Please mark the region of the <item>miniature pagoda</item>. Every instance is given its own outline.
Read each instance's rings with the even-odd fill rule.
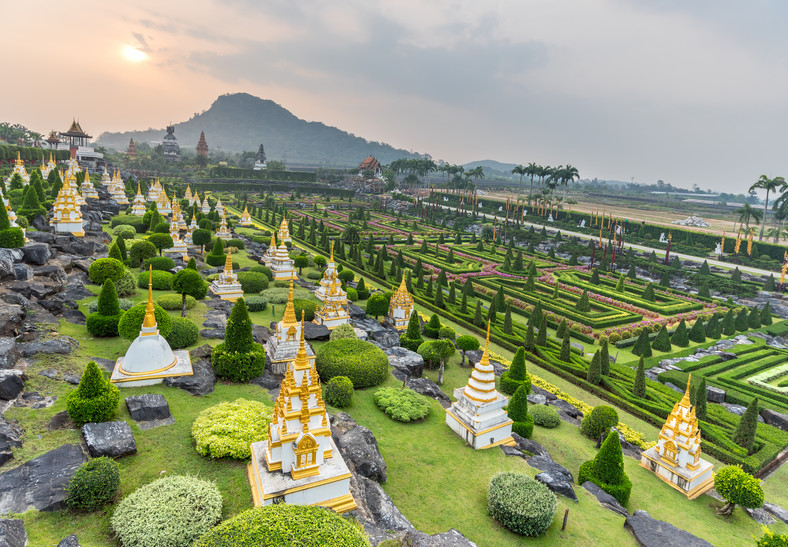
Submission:
[[[196,156],[202,156],[207,158],[208,154],[208,146],[205,137],[204,131],[202,131],[196,148]]]
[[[130,158],[136,158],[137,154],[135,144],[132,137],[130,140],[127,151],[127,156]]]
[[[148,296],[144,318],[139,335],[128,348],[124,357],[120,357],[116,362],[110,381],[124,387],[146,386],[161,383],[165,377],[191,376],[193,372],[189,352],[185,350],[173,351],[164,337],[160,335],[155,317],[152,288],[152,269],[149,269],[149,279]]]
[[[222,216],[224,216],[224,208],[220,198],[217,197],[217,201],[214,207],[214,210],[220,214]]]
[[[333,440],[321,390],[320,380],[313,362],[308,358],[302,324],[295,359],[289,363],[275,405],[271,422],[268,429],[268,440],[251,444],[252,455],[248,470],[255,506],[265,506],[280,502],[302,505],[320,505],[341,513],[354,510],[357,506],[350,492],[350,472]]]
[[[159,196],[163,191],[163,189],[158,179],[156,179],[154,183],[150,185],[146,197],[146,202],[155,202],[158,200]]]
[[[90,176],[89,172],[85,169],[85,177],[83,182],[80,188],[83,198],[88,199],[100,199],[97,191],[90,180]]]
[[[18,150],[17,154],[17,158],[15,161],[14,166],[10,175],[6,180],[6,182],[10,182],[12,177],[16,174],[19,174],[22,179],[23,185],[28,185],[30,180],[30,176],[25,169],[24,162],[21,158],[20,152]]]
[[[175,257],[180,257],[185,262],[189,261],[188,254],[188,249],[187,245],[180,237],[177,221],[173,218],[170,224],[170,235],[173,241],[173,246],[167,249],[166,248],[166,253]]]
[[[232,239],[232,235],[228,228],[227,221],[225,216],[222,212],[221,216],[221,220],[219,228],[216,233],[216,237],[223,240],[227,240]]]
[[[174,196],[172,202],[172,213],[173,219],[177,222],[179,230],[187,230],[188,227],[185,221],[182,213],[180,204]]]
[[[160,193],[156,199],[156,206],[159,213],[163,216],[169,216],[172,212],[172,208],[171,203],[163,188]]]
[[[263,258],[266,265],[271,271],[275,281],[279,281],[298,278],[294,269],[294,260],[290,258],[287,247],[281,241],[280,244],[275,250],[272,256]]]
[[[286,217],[286,213],[285,213],[279,227],[278,234],[280,244],[289,243],[292,241],[290,236],[288,223]]]
[[[315,294],[322,293],[318,297],[322,302],[322,306],[315,313],[314,323],[324,325],[330,329],[349,322],[350,318],[349,314],[347,294],[342,288],[340,283],[337,278],[337,274],[334,262],[333,249],[333,242],[332,242],[330,259],[326,270]]]
[[[44,179],[48,178],[49,175],[52,170],[57,168],[55,161],[54,161],[52,153],[50,151],[49,160],[44,168],[42,166],[41,172]]]
[[[187,188],[184,197],[187,201],[189,206],[193,205],[195,201],[191,191],[190,186],[191,185],[187,184]]]
[[[64,177],[63,185],[59,191],[53,206],[53,222],[55,226],[55,231],[62,233],[70,233],[78,237],[84,237],[85,233],[82,224],[82,218],[77,199],[76,182],[75,177],[68,175]]]
[[[677,402],[658,435],[659,439],[656,445],[642,452],[641,457],[641,466],[651,470],[661,479],[690,499],[694,499],[713,487],[713,464],[701,458],[701,434],[694,408],[690,402],[690,375],[685,393],[681,400]]]
[[[107,188],[112,184],[112,181],[107,170],[105,169],[103,173],[101,179],[101,185]]]
[[[162,151],[165,158],[169,160],[178,160],[180,153],[179,146],[176,138],[174,134],[175,129],[173,125],[168,125],[166,128],[166,134],[162,140]]]
[[[218,274],[218,278],[213,281],[210,287],[210,291],[221,299],[224,300],[234,301],[243,296],[242,286],[238,281],[237,275],[233,272],[232,257],[231,253],[227,253],[224,270]]]
[[[413,311],[414,307],[413,299],[409,293],[406,285],[404,275],[397,291],[390,300],[388,313],[384,321],[384,323],[400,331],[407,329],[410,317]]]
[[[315,292],[315,296],[320,302],[324,301],[330,290],[332,279],[336,279],[337,272],[334,257],[334,243],[332,240],[330,250],[330,256],[319,285]],[[271,243],[275,246],[273,242]]]
[[[484,351],[480,361],[476,364],[467,385],[454,391],[454,396],[457,400],[446,411],[446,424],[476,450],[504,444],[512,447],[516,444],[512,436],[512,421],[504,409],[508,402],[508,398],[496,391],[494,369],[489,360],[489,337],[490,327],[489,321]]]
[[[261,259],[264,265],[269,266],[269,262],[272,261],[276,253],[277,247],[275,237],[275,232],[272,233],[271,241]]]
[[[201,213],[206,214],[210,213],[211,212],[210,205],[208,201],[207,197],[204,193],[202,204],[200,205],[200,209]]]
[[[285,373],[288,363],[295,358],[298,348],[298,341],[302,331],[302,325],[297,321],[293,302],[294,288],[291,279],[288,299],[283,318],[276,326],[276,332],[269,339],[265,346],[267,356],[271,363],[271,369],[274,374],[281,375]],[[310,345],[306,344],[307,358],[314,364],[315,355]]]
[[[199,245],[194,244],[192,237],[194,232],[198,227],[196,220],[196,216],[193,212],[193,215],[184,237],[184,241],[186,244],[188,249],[200,249]]]
[[[11,227],[18,227],[18,224],[16,222],[17,216],[10,206],[10,199],[4,195],[2,197],[4,207],[5,207],[8,219]]]
[[[144,216],[146,209],[146,204],[145,197],[142,195],[139,180],[136,194],[133,200],[132,207],[132,215],[139,216]]]
[[[251,226],[253,225],[251,217],[246,206],[245,206],[244,210],[241,216],[239,221],[239,225],[244,226]]]
[[[71,176],[76,177],[79,172],[80,174],[81,169],[77,160],[76,157],[72,157],[66,160],[66,164],[67,168],[64,176]]]
[[[255,162],[253,169],[256,170],[261,170],[266,168],[266,155],[264,149],[264,145],[261,143],[259,147]]]

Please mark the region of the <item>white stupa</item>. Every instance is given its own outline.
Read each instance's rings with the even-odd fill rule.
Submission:
[[[189,376],[193,374],[189,353],[186,349],[173,351],[164,337],[160,335],[154,312],[152,285],[152,267],[149,271],[149,289],[145,315],[139,336],[130,345],[124,357],[118,358],[110,380],[122,387],[132,387],[152,385],[162,382],[165,377]]]
[[[294,306],[294,287],[291,279],[287,305],[281,321],[277,323],[274,335],[270,337],[265,346],[267,356],[271,363],[271,369],[274,374],[284,374],[288,363],[294,359],[299,348],[298,341],[301,336],[302,325],[297,321]],[[307,357],[313,364],[316,357],[310,344],[306,344]]]
[[[133,200],[132,207],[132,215],[139,216],[144,216],[146,209],[146,204],[145,197],[142,195],[139,180],[138,185],[137,192]]]
[[[210,287],[210,291],[224,300],[234,301],[243,296],[243,290],[241,285],[238,281],[237,275],[233,272],[232,255],[227,252],[225,266],[223,271],[218,274],[218,278],[213,281]]]
[[[215,234],[217,238],[221,239],[226,241],[232,239],[232,235],[228,228],[227,221],[225,216],[223,212],[221,214],[221,220],[219,228]]]

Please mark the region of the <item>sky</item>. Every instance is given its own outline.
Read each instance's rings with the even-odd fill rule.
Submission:
[[[108,2],[104,0],[42,1],[4,4],[3,84],[0,88],[0,120],[21,123],[36,131],[65,130],[74,116],[88,133],[160,128],[207,109],[220,93],[244,92],[275,101],[303,119],[323,122],[363,137],[459,164],[485,158],[510,163],[577,166],[581,177],[654,183],[659,180],[679,186],[743,193],[760,175],[788,177],[788,42],[784,37],[788,16],[788,3],[781,0],[628,0],[332,0],[188,0]]]

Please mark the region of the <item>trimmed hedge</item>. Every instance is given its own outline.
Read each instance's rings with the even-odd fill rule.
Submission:
[[[118,325],[118,329],[119,335],[129,340],[135,340],[139,334],[145,315],[147,302],[143,302],[134,306],[124,313]],[[165,337],[169,334],[172,328],[171,316],[160,306],[154,303],[154,314],[157,322],[159,333]]]
[[[181,294],[165,294],[157,297],[154,302],[165,310],[172,311],[181,311],[182,309],[183,299]],[[196,305],[197,301],[194,297],[187,295],[186,300],[186,308],[191,309]]]
[[[117,506],[110,520],[112,529],[124,547],[154,547],[158,546],[179,547],[187,547],[209,531],[221,519],[222,505],[222,496],[214,483],[187,476],[174,475],[160,479],[140,487],[122,500]]]
[[[189,319],[181,317],[171,317],[172,326],[171,330],[165,338],[172,349],[182,349],[196,344],[199,338],[199,328]]]
[[[581,424],[581,433],[587,437],[596,441],[603,434],[607,435],[611,427],[614,427],[618,422],[618,415],[615,409],[609,406],[603,405],[595,406],[589,415],[583,417]]]
[[[553,406],[543,405],[537,405],[536,404],[528,406],[528,412],[533,419],[536,425],[547,428],[554,428],[559,426],[561,422],[558,412]]]
[[[604,491],[617,499],[621,505],[627,505],[631,491],[632,484],[624,470],[623,455],[618,432],[611,430],[594,459],[584,462],[580,467],[578,477],[578,484],[582,484],[587,481],[591,481]]]
[[[12,227],[0,230],[0,248],[19,248],[24,246],[25,240],[24,232],[18,227]]]
[[[153,290],[172,290],[172,284],[173,274],[167,271],[152,270],[152,272],[144,271],[138,275],[137,282],[138,287],[142,289],[147,289],[149,284],[149,273],[152,283]]]
[[[557,509],[557,500],[555,495],[543,484],[525,475],[509,472],[495,474],[491,479],[488,488],[488,511],[499,523],[513,532],[521,535],[533,537],[544,534],[552,523]]]
[[[250,293],[257,294],[269,287],[268,279],[263,273],[248,271],[246,272],[239,272],[237,275],[238,281],[241,285],[244,293]]]
[[[141,268],[146,271],[149,269],[150,265],[154,271],[168,271],[174,268],[175,264],[173,260],[169,257],[161,256],[158,256],[145,259]]]
[[[267,305],[267,301],[264,297],[257,295],[252,295],[245,297],[247,307],[250,312],[262,311],[266,309]]]
[[[297,319],[301,320],[303,310],[303,316],[305,321],[310,321],[314,320],[315,314],[317,307],[317,302],[312,300],[300,299],[294,299],[293,303]]]
[[[120,485],[120,476],[118,464],[112,459],[105,457],[99,457],[82,464],[77,470],[68,484],[66,503],[70,509],[86,511],[93,511],[114,500]]]
[[[402,388],[387,387],[379,390],[375,393],[374,398],[376,406],[386,413],[389,417],[397,421],[405,423],[413,421],[419,421],[424,419],[429,415],[431,407],[429,399],[410,389]]]
[[[353,385],[350,379],[344,376],[335,376],[325,384],[324,398],[327,404],[339,408],[347,408],[352,404],[353,390]]]
[[[119,388],[111,383],[105,378],[95,361],[90,361],[87,365],[77,388],[69,393],[66,399],[66,409],[71,420],[78,426],[91,422],[102,422],[110,420],[115,416],[120,398]]]
[[[389,373],[388,364],[388,358],[383,351],[376,346],[368,342],[355,339],[341,339],[328,341],[316,350],[316,368],[323,382],[327,382],[335,376],[345,376],[349,378],[356,389],[378,385],[386,379]]]
[[[212,458],[224,458],[245,459],[250,457],[251,453],[250,443],[266,440],[272,409],[266,406],[261,402],[240,398],[231,402],[223,402],[205,409],[199,413],[192,425],[191,434],[195,441],[198,454]]]
[[[115,283],[123,277],[125,270],[123,263],[113,258],[101,258],[94,261],[89,268],[89,277],[92,282],[101,285],[109,278]]]
[[[245,382],[262,374],[265,367],[265,348],[260,344],[254,343],[253,348],[247,352],[243,352],[227,351],[225,341],[214,347],[211,356],[211,361],[217,375],[228,380],[236,382]]]

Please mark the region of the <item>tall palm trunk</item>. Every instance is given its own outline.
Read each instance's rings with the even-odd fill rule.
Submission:
[[[759,236],[759,240],[760,242],[763,238],[768,206],[769,196],[769,190],[767,187],[767,190],[764,208],[763,215],[762,224]]]

